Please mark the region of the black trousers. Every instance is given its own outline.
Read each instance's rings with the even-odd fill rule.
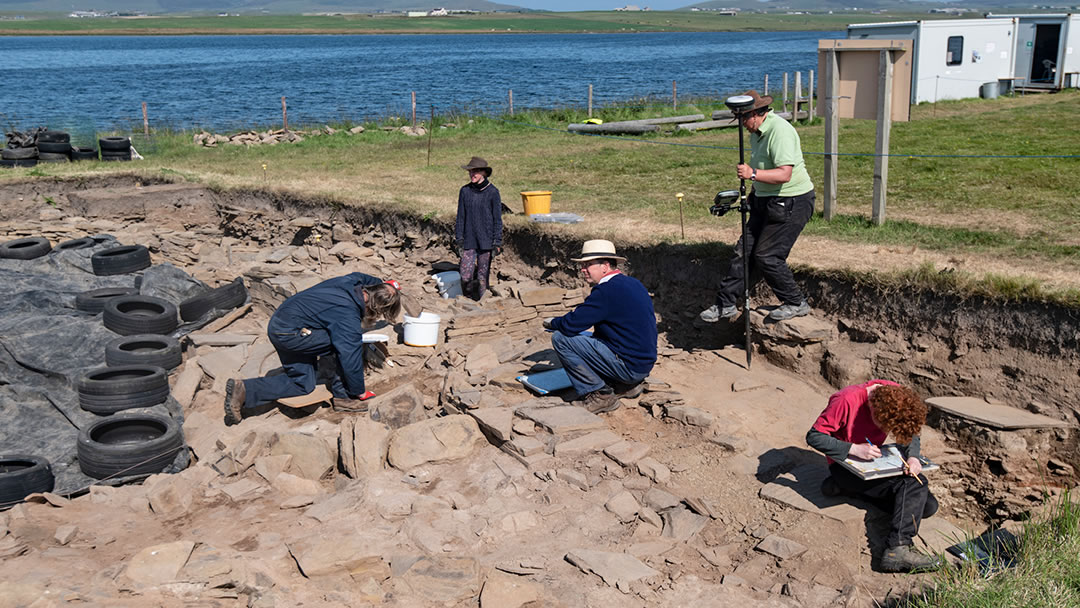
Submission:
[[[868,480],[862,479],[839,464],[834,463],[829,466],[830,472],[842,492],[847,495],[866,499],[885,511],[891,513],[891,528],[885,547],[893,547],[901,545],[911,545],[914,537],[918,532],[926,504],[930,494],[925,476],[919,475],[920,484],[915,478],[905,475]]]
[[[792,247],[814,211],[815,192],[811,192],[792,197],[759,197],[752,193],[749,198],[751,208],[747,229],[747,245],[750,255],[750,273],[751,289],[762,276],[782,304],[799,305],[805,300],[786,261]],[[726,276],[721,280],[716,304],[721,307],[733,306],[744,291],[743,282],[743,239],[740,238]]]

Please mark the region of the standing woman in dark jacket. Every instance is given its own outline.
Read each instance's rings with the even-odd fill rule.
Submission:
[[[492,170],[483,158],[473,156],[468,164],[461,167],[468,171],[470,182],[460,189],[455,231],[455,239],[461,256],[459,268],[464,294],[478,302],[487,290],[492,255],[498,255],[502,248],[502,223],[501,218],[502,204],[499,191],[489,180]]]

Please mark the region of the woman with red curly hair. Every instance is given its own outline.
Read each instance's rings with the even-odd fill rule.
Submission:
[[[926,419],[927,405],[912,390],[886,380],[873,380],[866,383],[847,387],[832,395],[827,406],[806,435],[807,444],[827,456],[830,474],[822,483],[822,493],[828,496],[845,495],[867,499],[892,515],[890,531],[880,565],[882,571],[903,572],[936,568],[941,564],[938,559],[915,552],[911,546],[922,519],[931,516],[937,511],[938,502],[929,491],[926,479],[921,473],[919,433]],[[904,475],[867,480],[861,478],[834,461],[846,459],[873,460],[881,455],[880,447],[890,433],[902,447],[908,468]]]

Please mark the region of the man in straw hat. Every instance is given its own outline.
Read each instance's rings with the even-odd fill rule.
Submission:
[[[770,320],[779,321],[809,314],[810,309],[786,262],[791,249],[814,210],[814,188],[805,167],[798,133],[790,123],[771,112],[772,96],[761,96],[753,90],[744,93],[754,99],[753,105],[740,116],[750,134],[751,156],[749,164],[737,164],[737,177],[753,182],[749,197],[750,213],[747,232],[751,281],[756,282],[755,275],[761,274],[782,304],[768,314]],[[734,319],[739,313],[735,303],[743,292],[743,244],[740,238],[726,276],[721,281],[715,304],[699,314],[702,320],[711,323],[723,319]]]
[[[610,412],[621,406],[620,397],[637,397],[642,391],[644,381],[657,359],[657,329],[652,300],[646,288],[637,280],[623,274],[618,268],[618,263],[626,258],[617,255],[613,244],[606,240],[589,240],[584,243],[580,257],[574,259],[587,282],[593,286],[590,294],[581,305],[561,317],[543,320],[544,327],[553,331],[552,344],[578,395],[577,403],[593,413]],[[585,331],[592,326],[594,332]]]

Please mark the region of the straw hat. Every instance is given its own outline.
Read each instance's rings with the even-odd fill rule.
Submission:
[[[485,172],[488,177],[490,177],[492,173],[492,169],[488,164],[486,160],[480,157],[473,156],[470,160],[468,164],[462,166],[462,168],[468,171],[477,170],[481,170]]]
[[[600,259],[613,259],[624,262],[626,258],[616,255],[615,248],[611,241],[599,239],[586,241],[583,245],[580,258],[572,258],[572,262],[582,262]]]

